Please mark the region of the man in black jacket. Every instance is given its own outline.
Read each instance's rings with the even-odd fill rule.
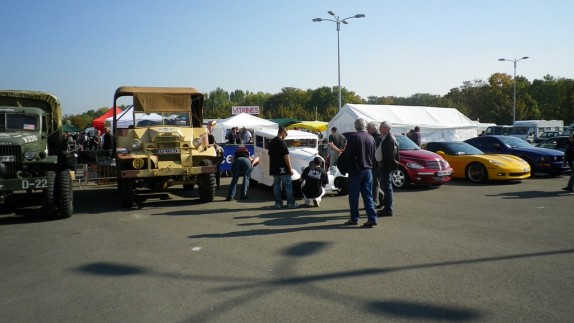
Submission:
[[[384,196],[384,208],[377,213],[378,216],[392,216],[393,214],[394,200],[392,182],[392,174],[397,169],[399,164],[398,147],[394,135],[390,132],[392,126],[390,122],[384,121],[378,127],[383,138],[381,142],[382,161],[379,162],[379,166],[381,178],[381,186]]]

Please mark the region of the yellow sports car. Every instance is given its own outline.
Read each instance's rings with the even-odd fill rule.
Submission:
[[[467,179],[475,183],[485,182],[489,180],[521,180],[530,177],[530,167],[528,163],[519,157],[503,154],[485,154],[480,150],[465,142],[450,141],[448,142],[431,142],[427,143],[425,149],[432,151],[442,156],[450,164],[453,169],[452,177],[458,178]]]

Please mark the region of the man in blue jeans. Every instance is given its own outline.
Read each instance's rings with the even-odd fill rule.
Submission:
[[[274,207],[278,209],[282,208],[282,204],[281,187],[283,186],[287,200],[287,204],[288,208],[297,208],[298,206],[294,198],[291,177],[293,173],[289,157],[289,151],[284,139],[288,134],[286,127],[281,126],[278,131],[278,135],[269,142],[268,151],[270,161],[269,170],[269,174],[273,176],[274,180],[273,185],[274,198],[275,202]]]
[[[243,176],[242,190],[241,191],[240,199],[244,200],[248,198],[247,193],[249,187],[249,183],[252,170],[253,166],[252,164],[253,160],[250,156],[248,149],[244,146],[239,146],[234,154],[233,160],[231,168],[232,174],[232,179],[226,200],[229,201],[233,199],[235,195],[238,180],[239,176]]]
[[[375,140],[366,130],[367,124],[364,119],[359,118],[355,122],[354,126],[357,132],[349,134],[346,147],[341,156],[348,166],[348,187],[349,195],[348,197],[350,209],[350,219],[344,224],[353,225],[357,225],[359,218],[359,194],[361,194],[368,219],[363,225],[363,227],[371,228],[377,224],[377,214],[375,210],[372,193],[373,180],[372,173],[372,167],[376,166],[375,157]]]

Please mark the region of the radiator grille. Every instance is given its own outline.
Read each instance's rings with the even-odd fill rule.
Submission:
[[[6,170],[4,176],[5,177],[13,177],[17,171],[21,169],[22,159],[21,151],[21,147],[16,145],[0,145],[0,160],[7,160],[2,162],[4,165]],[[8,160],[14,160],[12,161],[6,161]]]

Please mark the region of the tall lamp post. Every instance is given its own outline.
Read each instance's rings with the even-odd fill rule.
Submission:
[[[328,11],[328,14],[334,17],[334,19],[315,18],[311,21],[316,22],[327,21],[331,21],[336,23],[337,33],[337,45],[338,67],[338,86],[339,94],[338,92],[339,106],[339,110],[341,109],[342,103],[341,87],[340,70],[340,46],[339,35],[341,22],[343,24],[348,24],[347,20],[354,18],[363,18],[366,16],[363,14],[357,14],[353,16],[342,19],[335,15],[334,11]]]
[[[506,61],[513,62],[514,66],[513,91],[513,124],[515,120],[516,122],[516,74],[517,62],[521,60],[524,60],[530,58],[525,56],[519,59],[514,58],[516,59],[511,60],[511,59],[500,58],[499,61]]]

